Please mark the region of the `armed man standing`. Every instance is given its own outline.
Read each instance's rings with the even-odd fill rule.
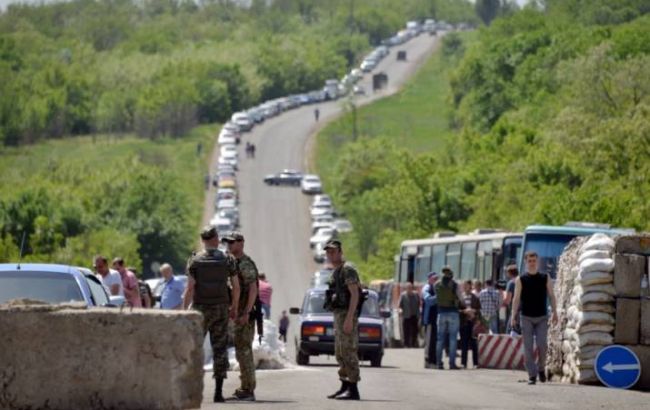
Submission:
[[[346,264],[343,258],[341,241],[336,240],[329,240],[324,247],[328,261],[335,268],[329,283],[325,307],[334,313],[335,345],[335,354],[339,367],[338,373],[342,383],[340,389],[327,397],[331,399],[346,400],[360,400],[360,397],[357,384],[360,378],[358,355],[358,322],[357,309],[360,299],[360,285],[357,271],[352,267]]]
[[[187,268],[188,283],[183,298],[183,306],[187,310],[191,303],[193,308],[203,314],[203,325],[204,335],[209,331],[213,354],[213,372],[216,386],[214,396],[214,402],[224,402],[222,391],[223,382],[226,377],[229,366],[227,351],[227,345],[228,323],[229,317],[234,318],[238,309],[239,295],[239,281],[237,275],[237,269],[235,260],[218,249],[219,240],[216,228],[207,225],[201,232],[204,250],[192,256],[188,261]],[[232,302],[230,299],[228,285],[229,278],[232,286]]]
[[[244,237],[240,232],[234,231],[222,239],[228,244],[228,252],[236,258],[240,281],[240,300],[239,309],[235,319],[234,340],[236,355],[240,368],[241,387],[236,390],[232,398],[241,401],[255,401],[254,391],[256,387],[255,368],[252,349],[255,329],[255,315],[262,313],[254,311],[258,294],[258,270],[252,259],[244,253]]]

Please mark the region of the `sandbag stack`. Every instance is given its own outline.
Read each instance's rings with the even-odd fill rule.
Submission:
[[[602,347],[613,344],[614,340],[613,335],[615,320],[614,263],[612,256],[615,244],[611,238],[603,234],[596,234],[589,238],[581,247],[577,262],[577,273],[569,300],[570,305],[567,311],[567,322],[563,337],[562,349],[564,354],[563,375],[564,382],[591,383],[597,382],[594,366],[595,357]]]

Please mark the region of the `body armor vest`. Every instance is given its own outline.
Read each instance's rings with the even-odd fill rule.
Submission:
[[[193,302],[196,304],[216,305],[221,304],[230,304],[230,299],[228,285],[228,279],[229,275],[228,268],[228,261],[223,252],[217,250],[215,251],[210,251],[194,259],[190,268],[193,271],[196,283]]]

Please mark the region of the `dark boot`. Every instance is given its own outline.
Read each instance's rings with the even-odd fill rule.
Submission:
[[[360,397],[357,385],[357,383],[348,383],[348,389],[344,392],[336,397],[337,400],[360,400]]]
[[[330,395],[327,396],[328,399],[334,399],[339,395],[347,391],[348,390],[349,382],[345,381],[346,380],[341,380],[342,383],[340,389],[334,393]]]
[[[223,379],[221,378],[216,378],[215,381],[215,387],[214,400],[212,400],[216,403],[224,402],[225,400],[222,393],[223,383]]]

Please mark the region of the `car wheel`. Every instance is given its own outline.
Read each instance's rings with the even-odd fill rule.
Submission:
[[[375,353],[370,359],[371,367],[381,367],[382,355],[381,353]]]
[[[309,355],[307,355],[298,350],[296,357],[296,361],[298,365],[308,365],[309,363]]]

